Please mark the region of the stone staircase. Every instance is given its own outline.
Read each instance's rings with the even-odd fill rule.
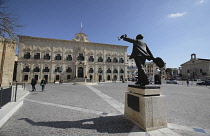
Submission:
[[[85,78],[73,78],[75,79],[71,80],[71,82],[85,82]],[[90,79],[86,79],[86,82],[90,82]]]

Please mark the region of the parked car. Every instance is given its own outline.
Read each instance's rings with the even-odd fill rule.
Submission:
[[[198,83],[196,84],[198,85],[210,85],[210,81],[203,81]]]
[[[166,83],[169,84],[177,84],[177,80],[166,80]]]

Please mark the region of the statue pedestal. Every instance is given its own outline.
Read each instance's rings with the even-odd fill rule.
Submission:
[[[137,85],[128,85],[128,92],[125,93],[125,108],[124,113],[125,117],[131,120],[132,121],[142,129],[145,131],[149,131],[167,127],[167,114],[165,102],[165,96],[160,94],[162,94],[162,89],[161,91],[160,86],[154,85],[150,85],[143,87],[141,87]]]

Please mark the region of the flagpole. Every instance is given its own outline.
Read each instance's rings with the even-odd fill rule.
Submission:
[[[80,32],[81,34],[82,31],[82,23],[81,21]]]

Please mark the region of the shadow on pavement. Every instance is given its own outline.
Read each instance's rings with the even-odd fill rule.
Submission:
[[[63,129],[70,128],[89,129],[94,129],[98,131],[96,132],[107,133],[126,133],[131,132],[131,131],[134,126],[134,124],[130,121],[126,119],[123,115],[120,115],[116,116],[109,116],[94,118],[90,119],[86,119],[75,121],[58,121],[40,122],[34,122],[33,120],[26,118],[22,118],[18,120],[24,120],[30,124],[34,126],[44,126],[48,127],[59,128]],[[141,132],[141,130],[138,130],[138,132]]]

